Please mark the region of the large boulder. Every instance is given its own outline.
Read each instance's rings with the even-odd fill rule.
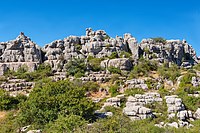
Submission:
[[[127,58],[117,58],[115,59],[105,60],[101,62],[101,67],[103,68],[107,68],[112,67],[119,68],[121,70],[131,70],[133,66],[132,62]]]

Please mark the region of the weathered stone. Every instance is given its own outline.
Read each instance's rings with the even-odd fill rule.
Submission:
[[[21,67],[26,65],[29,71],[34,71],[37,67],[42,61],[42,57],[41,50],[38,45],[37,45],[28,37],[23,34],[25,33],[21,33],[15,40],[9,41],[5,43],[0,43],[0,65],[0,71],[1,69],[0,75],[3,75],[5,71],[9,69],[12,70],[16,71],[17,70]]]
[[[107,68],[112,67],[119,68],[121,70],[131,70],[131,69],[133,66],[131,62],[128,58],[116,58],[118,59],[105,60],[101,62],[101,67],[103,68]]]
[[[171,123],[167,123],[163,126],[165,127],[169,127],[178,128],[179,126],[177,122],[173,122]]]
[[[196,119],[200,119],[200,108],[198,108],[196,112],[194,114],[194,118]]]

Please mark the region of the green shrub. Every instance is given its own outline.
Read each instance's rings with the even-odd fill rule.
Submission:
[[[110,81],[112,82],[110,83],[113,83],[118,80],[119,80],[120,75],[118,74],[112,74],[111,77]]]
[[[111,46],[111,44],[106,44],[105,46],[107,50],[109,50]]]
[[[189,110],[195,111],[199,106],[200,108],[200,99],[196,97],[188,96],[188,94],[194,94],[195,91],[200,91],[200,87],[193,87],[191,81],[193,76],[194,76],[196,75],[192,73],[188,73],[182,77],[178,90],[175,92],[178,96],[179,95],[180,98],[182,98],[184,105],[185,103],[186,108],[191,109]]]
[[[147,85],[149,89],[155,89],[157,85],[156,82],[151,79],[146,80],[145,82]]]
[[[139,88],[134,88],[130,89],[126,89],[124,93],[129,96],[134,96],[136,94],[144,94],[145,91],[143,89]]]
[[[124,58],[122,57],[126,58],[130,58],[131,57],[131,53],[123,51],[120,53],[120,58]]]
[[[82,45],[80,44],[76,44],[74,45],[76,50],[79,51],[82,49]]]
[[[57,118],[59,119],[57,119],[53,122],[51,122],[45,127],[44,132],[49,133],[63,133],[72,132],[76,129],[86,124],[86,122],[82,117],[75,115],[68,115],[64,116],[62,115]]]
[[[171,95],[171,92],[170,92],[163,87],[165,86],[162,86],[158,91],[158,92],[162,97]]]
[[[158,71],[159,75],[166,79],[173,80],[171,81],[175,82],[176,78],[180,76],[180,70],[178,66],[174,64],[170,67],[169,67],[165,64],[163,64],[163,66],[158,68]]]
[[[111,59],[114,59],[119,57],[117,52],[112,52],[110,56],[107,58]]]
[[[89,66],[91,67],[92,71],[98,71],[102,70],[101,65],[100,66],[101,62],[102,60],[103,62],[103,58],[95,58],[91,56],[89,56],[88,59]]]
[[[158,66],[157,62],[153,61],[146,60],[144,59],[140,59],[138,64],[134,66],[132,71],[130,72],[129,79],[136,78],[138,78],[140,76],[148,76],[149,71],[156,71],[158,67]]]
[[[86,70],[86,66],[84,60],[85,59],[81,59],[75,58],[71,60],[65,65],[66,71],[67,69],[67,74],[72,76],[76,76],[78,78],[84,76]]]
[[[38,68],[36,68],[38,69],[32,72],[28,72],[28,70],[27,66],[23,66],[19,68],[16,72],[11,70],[6,71],[6,73],[4,75],[7,77],[12,77],[14,76],[18,78],[19,79],[26,79],[28,81],[36,81],[40,80],[44,78],[46,78],[53,75],[51,67],[49,64],[40,64]]]
[[[98,83],[91,81],[87,81],[89,82],[85,82],[83,85],[83,87],[84,87],[86,91],[98,92],[100,87]]]
[[[165,39],[161,37],[157,37],[155,38],[151,38],[155,41],[153,42],[159,43],[166,44],[166,39]]]
[[[189,73],[188,73],[182,77],[180,83],[181,84],[178,86],[183,87],[189,86],[190,88],[192,85],[191,80],[192,82],[192,77],[196,75],[195,74]]]
[[[0,90],[0,110],[8,110],[15,109],[17,108],[19,103],[22,102],[26,100],[26,97],[22,95],[17,95],[17,97],[13,97],[11,96],[5,91],[1,89]]]
[[[200,71],[200,63],[199,63],[193,67],[195,69],[199,71]]]
[[[113,97],[119,94],[119,86],[115,84],[113,86],[112,84],[109,88],[109,92],[111,95]]]
[[[58,117],[60,115],[76,115],[81,117],[87,120],[91,120],[93,117],[94,110],[96,109],[96,105],[89,99],[85,96],[86,92],[84,88],[78,86],[69,81],[60,81],[56,82],[50,82],[41,86],[38,87],[40,88],[34,88],[33,90],[26,101],[20,104],[20,113],[18,116],[18,121],[21,126],[23,126],[29,124],[36,126],[34,127],[42,128],[51,121],[55,121]]]
[[[111,66],[112,67],[108,67],[108,71],[112,73],[113,74],[120,74],[121,76],[121,70],[118,68]]]

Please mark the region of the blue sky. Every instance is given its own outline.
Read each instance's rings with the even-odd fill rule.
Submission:
[[[200,4],[199,0],[123,0],[1,0],[0,5],[0,42],[14,39],[22,30],[28,36],[32,38],[32,40],[41,46],[57,39],[62,39],[67,36],[72,35],[85,35],[85,28],[91,27],[95,30],[104,29],[110,36],[114,37],[117,35],[121,36],[125,33],[130,33],[140,41],[142,38],[157,37],[163,37],[167,39],[186,39],[195,49],[200,56]]]

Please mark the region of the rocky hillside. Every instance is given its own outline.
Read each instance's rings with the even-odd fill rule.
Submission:
[[[162,38],[154,38],[144,39],[139,43],[132,35],[127,33],[122,37],[111,38],[102,30],[93,31],[91,28],[87,28],[85,36],[71,36],[67,37],[62,40],[56,40],[48,44],[41,48],[22,32],[15,40],[0,43],[0,128],[0,133],[11,132],[24,132],[33,133],[48,132],[52,133],[59,132],[116,132],[137,132],[163,133],[170,132],[199,132],[200,124],[200,60],[197,56],[195,50],[184,40],[166,40]]]

